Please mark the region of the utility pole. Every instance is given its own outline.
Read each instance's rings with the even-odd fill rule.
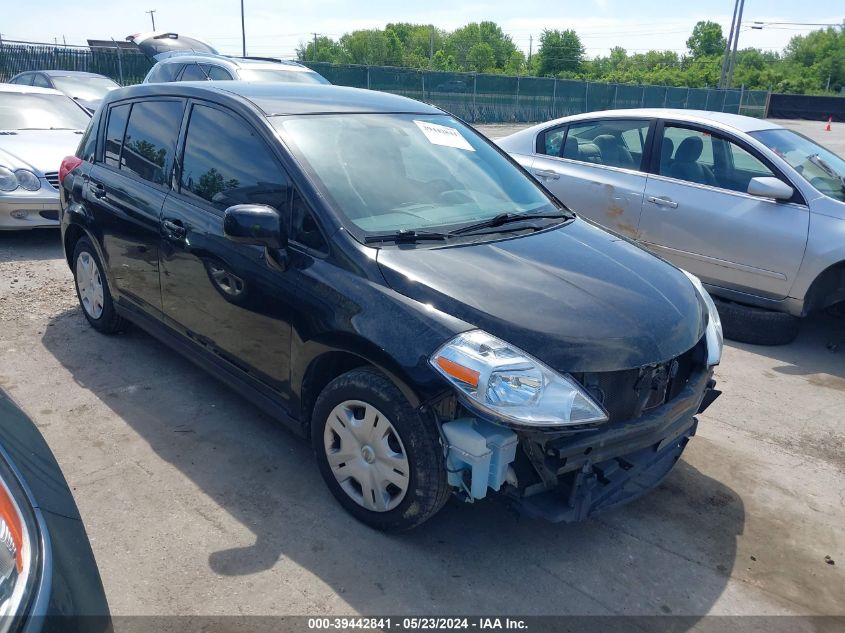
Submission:
[[[736,17],[738,9],[739,0],[735,0],[735,2],[729,34],[726,42],[724,56],[719,79],[718,88],[724,88],[729,64],[730,54],[732,42],[736,25]]]
[[[317,37],[318,35],[315,31],[313,34],[313,61],[317,61]]]
[[[241,0],[240,5],[241,11],[242,33],[242,57],[246,57],[246,50],[245,29],[244,6],[244,0]]]
[[[727,75],[725,89],[729,88],[731,84],[736,61],[736,58],[738,46],[738,42],[745,0],[740,0],[739,8],[736,22],[736,26],[734,34],[734,38],[733,49]]]
[[[156,29],[155,25],[154,14],[156,12],[155,8],[144,12],[150,14],[152,25],[152,30],[155,31]]]
[[[529,35],[529,46],[528,63],[529,67],[531,62],[533,49],[533,35]]]
[[[434,33],[434,29],[433,25],[430,34],[430,41],[429,62],[429,66],[431,69],[433,65],[433,61]]]

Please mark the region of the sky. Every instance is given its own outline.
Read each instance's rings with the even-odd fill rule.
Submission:
[[[293,58],[298,45],[317,33],[335,38],[354,29],[382,27],[389,22],[431,23],[448,31],[472,21],[493,20],[527,53],[532,39],[535,52],[541,30],[574,28],[581,37],[588,57],[607,54],[611,47],[620,45],[631,53],[652,49],[684,51],[686,40],[697,20],[713,20],[721,23],[727,36],[734,0],[720,0],[631,2],[627,0],[584,0],[577,2],[538,0],[462,0],[428,0],[424,2],[312,0],[285,3],[274,0],[245,0],[247,55]],[[8,0],[0,27],[0,36],[5,40],[52,42],[86,45],[86,39],[124,39],[127,35],[152,30],[148,10],[153,9],[157,29],[192,35],[209,42],[224,54],[241,54],[240,7],[239,0],[100,0],[102,6],[58,0],[42,0],[33,7]],[[819,27],[769,24],[761,30],[751,30],[751,22],[843,23],[845,12],[836,12],[829,1],[805,5],[794,0],[746,0],[739,46],[781,50],[793,36]]]

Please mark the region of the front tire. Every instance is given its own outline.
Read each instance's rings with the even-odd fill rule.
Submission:
[[[101,332],[109,334],[123,331],[128,323],[116,312],[102,264],[93,246],[88,238],[81,238],[75,245],[73,257],[73,269],[76,292],[84,315],[92,327]]]
[[[332,493],[341,505],[357,519],[378,530],[391,531],[408,530],[426,521],[443,507],[450,494],[438,435],[432,421],[423,419],[410,405],[396,386],[384,375],[372,368],[359,368],[346,373],[332,381],[318,397],[312,416],[311,436],[321,474]]]

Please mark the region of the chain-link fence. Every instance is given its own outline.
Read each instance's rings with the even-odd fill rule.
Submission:
[[[140,83],[152,66],[152,62],[138,50],[119,46],[116,42],[114,47],[82,47],[58,45],[17,43],[4,42],[0,47],[0,82],[5,82],[18,73],[33,70],[68,70],[98,73],[111,78],[123,86]]]
[[[483,123],[506,122],[537,122],[577,113],[617,108],[660,107],[708,110],[765,117],[768,91],[725,90],[590,82],[537,77],[443,72],[390,67],[345,65],[305,62],[334,84],[391,92],[431,103],[471,122]],[[140,83],[153,64],[137,50],[121,47],[78,47],[4,42],[0,47],[0,81],[6,81],[21,71],[58,69],[96,72],[110,77],[122,85]]]
[[[341,65],[305,62],[307,66],[319,72],[334,84],[380,90],[400,94],[431,103],[471,122],[535,122],[583,112],[611,109],[644,107],[698,109],[761,117],[765,116],[768,91],[729,90],[606,83],[535,77],[443,72],[390,67]]]

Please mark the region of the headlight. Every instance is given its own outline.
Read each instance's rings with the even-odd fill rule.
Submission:
[[[37,175],[30,171],[25,169],[19,169],[14,172],[14,174],[20,187],[29,191],[36,191],[40,189],[41,183]]]
[[[458,335],[441,347],[430,359],[431,365],[452,384],[464,398],[467,405],[504,424],[538,427],[573,425],[608,421],[607,413],[573,380],[558,373],[522,351],[480,330],[473,330]]]
[[[15,190],[18,186],[18,182],[14,173],[10,170],[4,167],[0,166],[0,191],[4,191],[7,192]]]
[[[706,330],[707,356],[707,366],[711,366],[718,365],[720,361],[723,347],[724,340],[722,326],[719,314],[714,302],[702,284],[699,278],[685,270],[680,269],[690,280],[707,307],[708,315],[708,322]]]
[[[4,463],[0,473],[0,621],[10,620],[10,616],[22,616],[27,608],[31,592],[35,583],[35,568],[37,556],[37,539],[35,519],[27,498]],[[0,625],[0,630],[6,630],[7,626]]]

